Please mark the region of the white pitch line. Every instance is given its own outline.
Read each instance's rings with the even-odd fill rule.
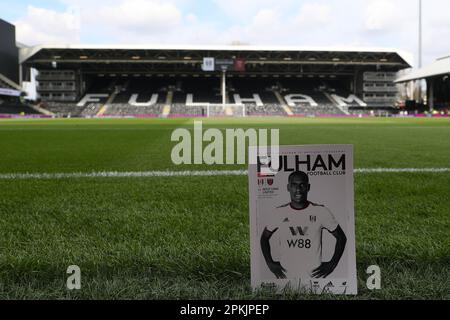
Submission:
[[[81,172],[73,173],[14,173],[0,174],[0,180],[23,179],[53,179],[76,178],[93,178],[100,177],[104,178],[113,177],[111,178],[120,177],[170,177],[193,176],[238,176],[247,175],[247,170],[210,170],[208,171],[153,171],[131,172],[118,172],[114,171],[108,172],[95,172],[85,173]]]
[[[354,173],[441,173],[450,172],[450,168],[364,168],[360,169],[354,169]]]
[[[118,172],[114,171],[108,172],[94,172],[56,173],[8,173],[0,174],[0,180],[33,179],[43,180],[48,179],[86,178],[116,178],[139,177],[172,177],[195,176],[247,176],[247,170],[205,170],[203,171],[153,171],[131,172]],[[450,168],[361,168],[359,169],[354,169],[354,173],[420,173],[443,173],[450,172]]]

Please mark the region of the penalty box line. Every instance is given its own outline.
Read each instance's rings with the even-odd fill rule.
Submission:
[[[201,171],[151,171],[129,172],[120,172],[114,171],[106,172],[94,172],[58,173],[6,173],[0,174],[0,180],[39,179],[37,180],[52,179],[83,178],[115,178],[166,177],[178,177],[197,176],[201,177],[216,176],[246,176],[248,172],[247,170],[205,170]],[[361,168],[359,169],[354,169],[354,174],[394,173],[443,173],[450,172],[450,168]]]

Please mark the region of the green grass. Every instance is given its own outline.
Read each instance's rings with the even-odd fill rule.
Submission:
[[[77,299],[81,298],[204,299],[250,299],[269,298],[286,299],[349,298],[345,297],[313,297],[301,295],[276,296],[268,293],[253,293],[250,288],[249,231],[247,177],[216,177],[122,178],[82,178],[51,180],[0,180],[0,298]],[[359,299],[383,298],[388,299],[450,299],[450,173],[356,174],[355,179],[356,233]],[[23,172],[58,172],[123,171],[245,168],[241,166],[174,166],[170,160],[172,130],[179,127],[192,128],[192,119],[100,120],[0,120],[0,173]],[[280,128],[281,144],[350,143],[355,145],[355,167],[363,168],[380,167],[450,167],[450,119],[212,119],[204,122],[204,127]],[[365,289],[366,267],[377,263],[382,269],[382,290],[373,292]],[[67,267],[73,264],[80,266],[82,273],[82,291],[70,292],[65,288]]]

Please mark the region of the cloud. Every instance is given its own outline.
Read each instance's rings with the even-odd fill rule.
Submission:
[[[191,14],[191,13],[186,16],[186,22],[190,24],[197,24],[199,22],[197,16],[195,14]]]
[[[242,35],[246,38],[245,40],[249,42],[257,42],[257,43],[270,41],[270,39],[281,38],[280,17],[280,13],[275,10],[271,9],[262,9],[256,12],[256,13],[250,21],[248,25],[243,28],[237,28],[234,32],[234,37],[236,38],[231,40],[235,41],[239,40],[239,36]]]
[[[326,24],[330,22],[331,16],[331,7],[328,5],[316,3],[305,3],[301,8],[297,15],[294,19],[294,23],[299,26],[308,26],[313,28],[316,27],[318,23],[322,24]]]
[[[140,34],[151,34],[168,32],[180,26],[182,19],[182,13],[174,4],[166,2],[139,0],[127,0],[115,5],[102,4],[94,11],[86,12],[86,22],[90,25],[102,25],[115,32],[125,33],[130,32]]]
[[[282,1],[278,0],[226,0],[228,1],[220,0],[214,0],[214,2],[220,11],[222,13],[230,18],[235,21],[242,21],[246,23],[250,22],[254,16],[264,8],[269,9],[275,11],[284,11],[289,9],[294,4],[299,1],[293,0],[286,0]]]
[[[31,45],[45,43],[68,43],[66,42],[76,43],[80,42],[80,22],[79,15],[75,9],[70,7],[64,12],[59,12],[47,9],[40,8],[32,6],[28,6],[24,17],[14,22],[16,26],[17,38],[18,41]]]
[[[391,30],[395,25],[395,23],[399,17],[397,13],[397,9],[396,5],[393,1],[385,0],[372,0],[366,8],[365,13],[365,26],[366,30],[371,31],[387,31]]]
[[[295,5],[290,11],[296,12],[296,14],[288,13],[281,8],[264,8],[256,11],[253,17],[244,24],[235,26],[225,31],[225,38],[229,40],[242,40],[245,42],[258,45],[300,45],[317,44],[305,41],[314,40],[316,30],[322,30],[330,24],[331,8],[326,5],[308,2],[298,8]],[[317,40],[321,37],[316,37]]]
[[[29,6],[24,15],[16,23],[19,41],[30,44],[62,42],[67,43],[115,43],[129,44],[133,43],[214,44],[227,44],[238,41],[258,45],[338,46],[353,45],[398,48],[417,54],[417,6],[409,0],[232,0],[225,1],[215,0],[207,4],[191,0],[59,0],[67,9],[57,11]],[[424,4],[424,63],[429,63],[436,58],[450,53],[450,42],[444,40],[450,38],[450,0],[426,0]],[[78,12],[72,9],[75,5],[79,8]]]

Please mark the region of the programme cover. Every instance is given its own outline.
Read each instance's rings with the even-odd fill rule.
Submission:
[[[317,294],[327,293],[340,294],[357,294],[354,216],[353,155],[353,145],[306,145],[304,146],[279,146],[279,156],[255,147],[250,147],[249,156],[257,159],[256,164],[249,164],[249,195],[251,246],[251,281],[253,289],[272,288],[281,291],[285,289]],[[273,168],[269,169],[273,156],[280,161],[272,163]]]

